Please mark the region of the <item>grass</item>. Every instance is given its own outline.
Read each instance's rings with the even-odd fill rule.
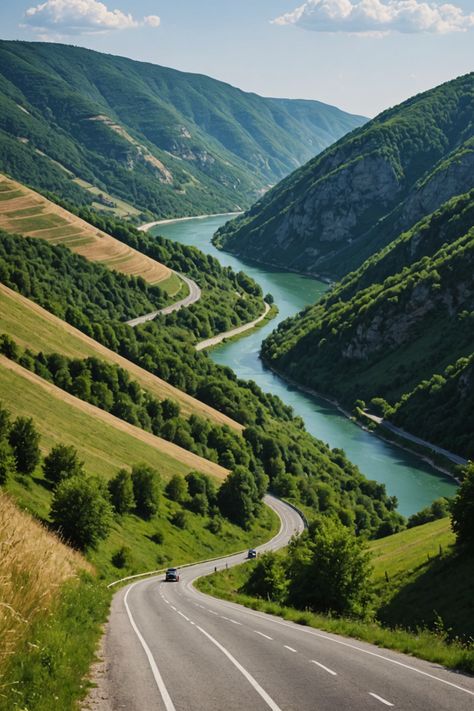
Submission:
[[[159,470],[166,479],[175,474],[185,474],[192,470],[198,470],[220,479],[225,478],[226,470],[219,466],[112,416],[108,413],[72,396],[7,359],[0,357],[0,399],[13,415],[31,416],[37,423],[37,427],[41,434],[43,450],[48,450],[59,441],[76,447],[90,472],[100,472],[103,476],[110,477],[120,468],[143,462]]]
[[[64,583],[76,577],[80,570],[92,571],[92,567],[84,559],[61,542],[27,514],[19,510],[8,495],[0,491],[0,690],[0,708],[3,708],[2,703],[6,682],[4,676],[12,658],[23,645],[25,640],[31,636],[31,628],[37,620],[43,618],[57,599]]]
[[[80,178],[73,178],[73,182],[85,189],[92,194],[98,196],[102,196],[111,204],[105,204],[102,202],[97,202],[93,203],[93,207],[100,211],[105,211],[120,217],[136,217],[140,215],[140,211],[126,202],[120,199],[115,197],[86,181]]]
[[[308,626],[362,640],[385,648],[392,649],[452,668],[474,673],[474,598],[473,559],[452,549],[453,536],[449,529],[449,519],[442,519],[371,543],[374,568],[375,617],[366,620],[344,618],[298,610],[246,595],[241,592],[255,563],[248,563],[226,571],[220,571],[197,582],[197,586],[201,591]]]
[[[234,429],[242,431],[241,425],[209,406],[191,397],[103,346],[31,301],[0,284],[0,333],[6,333],[16,340],[22,347],[28,347],[36,351],[57,352],[76,358],[96,357],[108,362],[117,364],[129,371],[132,377],[159,399],[170,398],[179,403],[184,414],[196,414],[221,424],[226,424]]]
[[[0,174],[0,185],[6,186],[9,190],[0,192],[0,227],[8,231],[27,236],[32,236],[49,240],[63,236],[62,243],[88,259],[100,262],[124,273],[142,277],[151,284],[160,284],[170,279],[172,274],[170,269],[149,257],[135,250],[109,235],[95,228],[71,213],[17,182],[7,179]],[[83,240],[75,240],[70,236],[72,227],[74,236],[82,236]],[[166,290],[174,287],[167,285]]]

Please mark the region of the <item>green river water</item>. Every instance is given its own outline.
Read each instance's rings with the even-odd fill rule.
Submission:
[[[440,473],[413,455],[385,442],[363,430],[339,412],[337,408],[323,400],[299,391],[266,368],[258,357],[262,340],[283,320],[318,300],[327,288],[326,284],[314,279],[245,262],[241,259],[216,249],[210,241],[217,228],[226,222],[227,216],[196,218],[159,225],[150,230],[150,234],[159,234],[184,244],[196,246],[206,253],[213,255],[225,266],[231,266],[235,271],[244,270],[260,284],[264,294],[271,292],[279,309],[279,315],[263,327],[246,337],[220,346],[212,350],[210,355],[216,363],[231,367],[240,378],[253,380],[264,390],[278,396],[304,419],[307,430],[333,448],[341,448],[368,478],[384,483],[389,494],[397,496],[401,513],[407,516],[423,508],[440,496],[452,496],[456,490],[455,481]]]

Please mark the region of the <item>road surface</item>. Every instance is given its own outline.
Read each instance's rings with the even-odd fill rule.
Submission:
[[[263,314],[256,319],[243,325],[217,335],[200,342],[196,346],[196,350],[200,351],[210,347],[216,345],[226,339],[245,332],[253,328],[265,318],[270,310],[270,306],[265,301],[265,309]]]
[[[105,646],[107,666],[104,689],[100,690],[105,705],[93,708],[134,711],[294,711],[377,711],[388,707],[410,711],[474,711],[474,678],[448,671],[439,666],[353,640],[322,632],[203,595],[191,587],[194,579],[215,569],[242,562],[245,556],[240,554],[213,563],[201,564],[182,570],[180,583],[164,583],[161,577],[136,582],[119,591],[114,598]],[[302,521],[296,513],[280,502],[274,500],[273,504],[283,520],[279,535],[263,548],[277,548],[285,544],[294,531],[302,529]]]
[[[187,284],[189,289],[189,294],[184,298],[168,306],[133,319],[126,322],[130,326],[134,327],[145,322],[150,321],[160,314],[166,315],[197,302],[201,297],[201,289],[194,281],[182,274],[178,274],[179,278]]]

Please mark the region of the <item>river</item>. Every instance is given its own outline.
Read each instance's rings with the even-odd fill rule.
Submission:
[[[210,355],[216,363],[231,367],[240,378],[253,380],[264,390],[278,396],[287,404],[291,406],[296,414],[302,417],[309,432],[326,443],[332,448],[341,448],[368,478],[384,483],[389,494],[397,497],[401,514],[408,516],[430,504],[434,500],[442,496],[453,496],[457,488],[455,482],[423,462],[413,455],[380,439],[357,426],[324,400],[299,391],[265,367],[259,358],[260,343],[281,321],[321,298],[328,286],[318,280],[249,263],[227,253],[217,250],[211,243],[212,234],[229,218],[222,216],[205,218],[194,218],[159,225],[152,228],[149,234],[159,234],[181,243],[198,247],[204,252],[213,255],[225,266],[230,266],[236,271],[243,270],[259,283],[264,293],[271,292],[279,309],[279,315],[263,327],[246,337],[220,346],[212,350]]]

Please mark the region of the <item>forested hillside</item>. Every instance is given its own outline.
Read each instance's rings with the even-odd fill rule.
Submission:
[[[136,218],[141,213],[150,216],[172,216],[233,210],[246,207],[266,189],[340,137],[366,120],[318,102],[260,98],[209,78],[66,45],[1,41],[0,46],[0,170],[38,189],[51,191],[80,203],[94,202],[96,207]]]
[[[217,234],[215,243],[226,249],[244,256],[303,272],[334,278],[345,276],[425,216],[432,213],[445,201],[473,187],[474,151],[474,74],[470,73],[417,96],[385,112],[339,141],[284,180],[264,196],[246,213],[224,226]]]
[[[472,431],[474,424],[474,392],[472,372],[472,356],[474,345],[474,191],[446,202],[439,210],[422,220],[334,287],[319,303],[283,324],[264,342],[263,357],[269,364],[301,383],[351,406],[358,400],[384,399],[374,403],[381,413],[410,432],[469,458],[473,457]]]

